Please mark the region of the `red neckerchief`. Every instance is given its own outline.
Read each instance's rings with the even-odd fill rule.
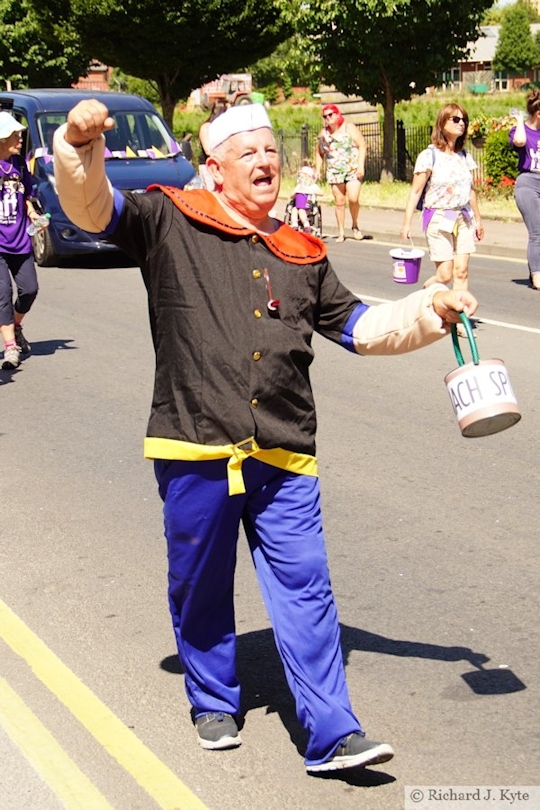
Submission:
[[[198,189],[183,191],[174,187],[153,184],[148,187],[147,191],[159,190],[169,197],[186,217],[214,228],[222,232],[238,236],[257,235],[276,256],[285,261],[301,265],[314,263],[326,258],[326,246],[320,239],[308,234],[302,234],[281,222],[275,232],[268,234],[261,233],[252,228],[241,225],[230,217],[212,193],[206,190]]]

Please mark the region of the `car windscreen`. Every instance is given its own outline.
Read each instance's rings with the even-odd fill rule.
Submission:
[[[105,158],[158,158],[177,153],[182,150],[157,114],[143,111],[118,111],[110,113],[115,122],[115,128],[105,133],[106,145]],[[56,128],[66,120],[67,112],[48,112],[38,116],[37,125],[41,143],[40,150],[41,155],[52,155],[52,139]],[[36,151],[36,157],[40,154]]]

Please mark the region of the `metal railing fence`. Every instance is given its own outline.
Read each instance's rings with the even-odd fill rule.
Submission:
[[[295,176],[301,165],[307,162],[313,166],[319,131],[304,124],[296,131],[276,130],[275,134],[279,149],[284,176]],[[431,127],[405,127],[402,122],[397,121],[394,143],[394,159],[393,174],[395,179],[411,182],[416,159],[419,153],[431,143]],[[383,137],[382,124],[377,122],[358,125],[366,141],[367,152],[365,180],[377,182],[380,178],[383,164]],[[478,165],[477,175],[480,180],[484,180],[484,153],[482,148],[475,147],[469,139],[466,147]]]

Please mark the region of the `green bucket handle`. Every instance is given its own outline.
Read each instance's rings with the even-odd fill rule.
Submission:
[[[472,356],[473,364],[478,365],[480,361],[478,352],[470,321],[467,315],[463,312],[460,313],[460,318],[465,328]],[[459,343],[456,324],[451,324],[451,331],[453,346],[457,361],[459,366],[466,365],[462,355]]]

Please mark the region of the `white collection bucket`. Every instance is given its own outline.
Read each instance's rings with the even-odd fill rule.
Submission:
[[[398,283],[409,284],[413,284],[418,282],[419,275],[422,257],[425,255],[425,251],[415,248],[410,249],[396,248],[389,251],[390,255],[393,260],[393,280]]]
[[[502,360],[496,359],[480,361],[468,318],[462,314],[461,319],[466,329],[473,358],[473,362],[465,365],[459,346],[456,327],[452,324],[452,336],[455,352],[459,367],[445,376],[445,381],[450,398],[462,435],[467,438],[475,438],[495,434],[516,424],[521,418],[516,398],[511,385],[507,371]]]

